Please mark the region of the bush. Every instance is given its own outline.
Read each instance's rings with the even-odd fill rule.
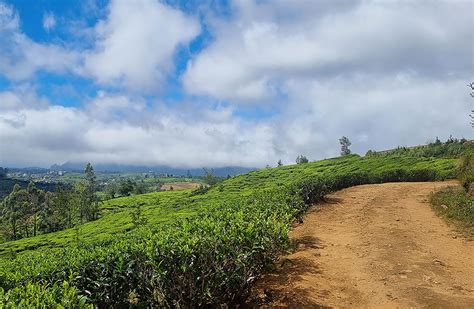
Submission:
[[[471,186],[474,181],[474,151],[471,151],[462,156],[459,162],[458,169],[458,178],[461,183],[461,184],[465,189],[466,191],[470,189]]]
[[[468,196],[466,192],[459,187],[450,187],[441,190],[435,193],[431,197],[431,202],[436,211],[440,213],[444,216],[450,219],[453,219],[463,224],[468,227],[474,227],[474,200]]]
[[[46,284],[32,283],[28,282],[26,285],[13,288],[6,292],[0,287],[0,307],[5,309],[10,308],[93,308],[93,305],[87,303],[88,301],[86,297],[79,295],[78,290],[70,285],[66,280],[61,284],[54,284],[50,286]]]
[[[184,193],[179,195],[181,204],[199,202],[196,215],[170,223],[139,227],[125,234],[118,234],[104,240],[92,242],[83,242],[75,246],[22,253],[11,259],[0,259],[0,287],[6,290],[2,295],[16,295],[18,287],[32,285],[36,286],[37,299],[42,299],[42,291],[56,288],[64,282],[89,298],[90,302],[99,307],[203,307],[232,306],[248,293],[250,285],[289,243],[288,230],[294,219],[302,216],[310,205],[322,199],[326,194],[355,185],[388,181],[407,181],[434,180],[441,176],[438,168],[424,169],[420,167],[431,166],[434,162],[419,159],[403,161],[386,158],[366,160],[355,156],[347,156],[343,158],[274,169],[268,169],[229,179],[222,186],[222,191],[202,187],[185,197]],[[440,166],[451,168],[451,161],[441,161]],[[0,308],[7,303],[4,296],[0,301]],[[390,164],[407,168],[387,168]],[[320,169],[325,173],[314,172]]]

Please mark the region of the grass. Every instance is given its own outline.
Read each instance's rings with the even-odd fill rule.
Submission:
[[[460,186],[446,188],[432,194],[431,199],[431,203],[434,210],[448,221],[456,226],[462,233],[468,237],[474,237],[474,199],[468,195],[468,193]]]
[[[308,205],[330,192],[357,184],[393,181],[423,181],[453,178],[457,161],[453,159],[440,159],[397,157],[377,157],[363,158],[354,155],[303,164],[265,169],[233,177],[207,190],[201,191],[184,190],[152,193],[109,200],[101,205],[101,218],[85,224],[81,227],[0,244],[0,307],[8,296],[16,305],[23,296],[34,299],[35,295],[22,288],[32,283],[38,291],[53,298],[60,294],[49,285],[56,287],[66,284],[74,289],[71,294],[82,301],[84,296],[98,307],[184,307],[217,306],[234,303],[247,292],[250,285],[260,273],[288,244],[288,230],[294,217],[304,212]],[[137,204],[143,204],[143,214],[149,225],[133,229],[131,214]]]

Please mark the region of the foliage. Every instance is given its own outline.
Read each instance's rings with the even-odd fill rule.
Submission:
[[[6,178],[1,178],[0,176],[0,200],[9,195],[12,191],[14,186],[17,184],[22,188],[27,188],[28,185],[30,181],[28,181]],[[39,182],[34,184],[40,189],[44,191],[53,191],[57,188],[57,184],[51,183],[43,183]]]
[[[85,221],[97,220],[99,209],[98,200],[96,194],[96,186],[94,173],[90,163],[86,168],[85,172],[86,176],[85,181],[76,183],[75,188],[71,189],[59,186],[56,192],[46,192],[36,187],[36,183],[30,182],[26,188],[21,188],[17,183],[13,188],[12,192],[7,196],[3,200],[0,204],[0,225],[4,240],[14,240],[26,237],[33,237],[40,233],[54,232],[63,229],[72,227],[77,219],[81,225]]]
[[[143,216],[142,211],[142,207],[144,204],[145,203],[140,203],[135,206],[133,211],[131,213],[131,219],[132,223],[134,226],[134,228],[139,228],[137,227],[143,226],[147,224],[147,220],[146,217]]]
[[[367,157],[378,156],[412,157],[425,157],[448,158],[458,158],[466,152],[474,149],[474,143],[465,139],[457,139],[450,136],[447,141],[443,143],[437,138],[435,142],[420,146],[410,147],[398,147],[395,149],[377,152],[370,149],[366,154]]]
[[[431,204],[436,211],[447,218],[454,220],[459,223],[469,232],[470,231],[474,237],[474,199],[467,194],[461,187],[449,187],[434,193],[431,197]]]
[[[6,178],[8,171],[8,169],[6,168],[0,167],[0,179],[2,179]]]
[[[326,194],[345,187],[365,183],[377,183],[387,181],[405,181],[438,180],[454,176],[455,160],[441,159],[377,157],[367,159],[351,155],[305,164],[266,169],[230,178],[200,194],[191,191],[159,192],[108,200],[101,205],[103,215],[101,219],[81,225],[81,243],[73,244],[73,231],[67,230],[12,242],[0,244],[0,252],[5,254],[0,260],[0,287],[7,291],[29,284],[53,285],[66,281],[83,295],[87,294],[91,302],[99,307],[191,307],[232,305],[248,292],[249,286],[261,272],[288,244],[288,230],[293,219],[303,214],[309,205]],[[141,201],[140,216],[149,221],[148,225],[135,228],[129,218]],[[8,253],[12,251],[26,250],[13,257]]]
[[[53,284],[49,286],[45,284],[33,283],[27,283],[26,285],[16,287],[5,292],[1,287],[0,290],[0,307],[5,309],[12,308],[84,308],[93,308],[93,304],[87,304],[88,302],[87,297],[79,295],[78,290],[74,287],[70,285],[66,280],[61,284]]]
[[[295,162],[298,164],[308,163],[309,161],[306,156],[302,155],[300,155],[296,158]]]
[[[350,139],[345,136],[343,136],[339,139],[339,143],[341,144],[341,153],[340,151],[341,156],[345,156],[351,154],[351,150],[349,148],[351,145]]]
[[[474,98],[474,82],[472,82],[468,84],[468,86],[470,89],[470,96]],[[471,125],[474,129],[474,108],[473,110],[472,108],[471,113],[469,116],[471,119],[470,123]]]
[[[121,181],[119,188],[119,194],[123,196],[129,196],[133,192],[135,185],[135,184],[132,180],[128,179]]]
[[[203,179],[206,184],[210,186],[212,186],[216,184],[220,181],[219,177],[215,176],[214,172],[211,168],[210,170],[205,168],[204,169],[204,174]]]
[[[133,193],[137,195],[146,193],[147,191],[147,189],[144,182],[142,181],[138,181],[140,182],[136,182],[133,191]]]
[[[474,181],[474,148],[473,150],[465,153],[461,158],[459,162],[458,171],[458,179],[460,180],[461,184],[466,190],[470,190],[472,185]]]
[[[118,192],[117,187],[115,183],[108,183],[105,188],[105,197],[107,200],[115,198]]]

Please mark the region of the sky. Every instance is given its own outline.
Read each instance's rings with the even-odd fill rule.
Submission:
[[[0,1],[0,165],[11,167],[48,167],[54,163],[83,162],[154,166],[163,165],[188,168],[234,166],[255,167],[274,166],[280,158],[285,164],[292,163],[300,153],[314,160],[340,155],[339,137],[349,136],[352,151],[363,155],[369,149],[379,150],[426,143],[435,138],[461,137],[473,138],[474,132],[469,123],[469,113],[473,105],[467,84],[474,79],[474,2],[458,0],[442,1],[340,1],[321,0],[227,1],[89,0],[85,1],[39,0]]]

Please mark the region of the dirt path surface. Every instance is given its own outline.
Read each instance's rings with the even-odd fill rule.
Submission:
[[[251,306],[301,308],[330,307],[385,308],[474,308],[474,241],[470,241],[459,235],[432,211],[428,201],[430,193],[453,182],[437,183],[393,183],[357,186],[340,191],[330,196],[328,202],[314,206],[306,216],[304,222],[289,232],[296,245],[295,252],[282,258],[278,264],[276,272],[264,276],[254,287]]]

